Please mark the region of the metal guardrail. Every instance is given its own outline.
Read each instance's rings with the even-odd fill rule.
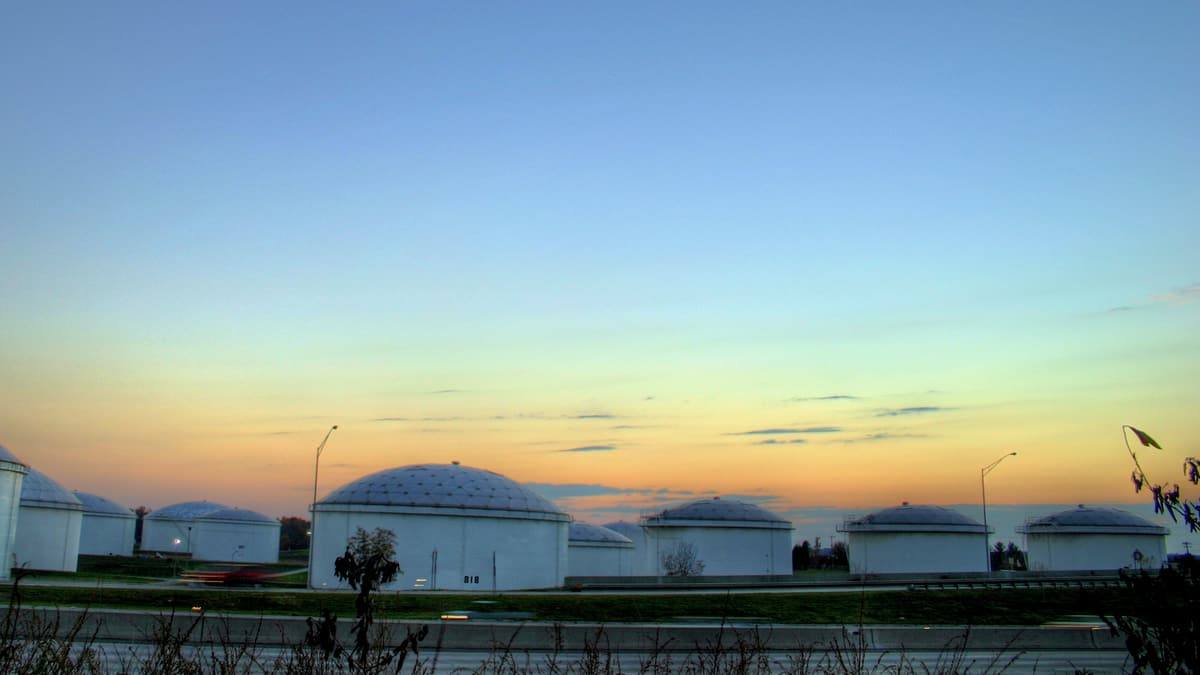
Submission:
[[[728,589],[739,590],[827,589],[832,591],[882,587],[913,590],[1025,589],[1068,588],[1121,588],[1120,578],[1117,574],[1090,575],[1048,575],[1044,573],[1022,573],[1014,576],[956,576],[882,575],[863,578],[787,580],[776,577],[711,577],[671,578],[668,583],[656,577],[626,578],[579,577],[568,578],[565,588],[578,591],[611,591],[668,590],[695,591]]]
[[[1082,588],[1121,588],[1122,584],[1119,578],[1022,578],[1018,579],[974,579],[915,582],[910,582],[907,586],[910,591],[929,590],[1029,589]]]

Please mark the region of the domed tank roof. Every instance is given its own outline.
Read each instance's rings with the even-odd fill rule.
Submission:
[[[683,521],[716,521],[725,523],[754,524],[760,527],[791,527],[790,522],[775,514],[754,504],[735,500],[724,500],[719,497],[698,500],[676,507],[667,509],[645,519],[645,526],[682,526],[693,523]]]
[[[260,513],[249,510],[234,508],[225,508],[206,513],[197,517],[196,520],[217,520],[247,522],[270,524],[277,524],[277,521]]]
[[[79,499],[67,489],[37,470],[30,469],[22,483],[20,506],[25,507],[38,507],[82,511],[84,507]]]
[[[151,512],[146,518],[152,520],[193,520],[210,513],[230,508],[222,504],[204,501],[192,501],[173,504]]]
[[[1168,530],[1134,514],[1114,508],[1100,507],[1091,507],[1080,505],[1075,508],[1028,520],[1018,531],[1026,534],[1049,533],[1084,533],[1091,532],[1145,534],[1166,534]]]
[[[9,451],[4,446],[0,445],[0,467],[9,470],[15,470],[25,472],[21,470],[29,468]]]
[[[109,499],[93,494],[78,491],[74,491],[75,497],[82,503],[85,514],[91,514],[117,516],[132,518],[136,518],[135,512]]]
[[[899,506],[887,508],[858,518],[850,518],[837,530],[842,531],[914,531],[971,532],[984,533],[984,526],[976,521],[960,513],[944,507],[932,505],[911,505],[906,502]]]
[[[385,507],[407,507],[421,509],[469,509],[518,514],[537,514],[540,519],[569,520],[568,516],[543,497],[504,476],[486,470],[462,466],[456,463],[411,465],[384,470],[364,477],[342,486],[318,502],[319,506],[362,506]]]
[[[579,522],[572,522],[569,527],[568,542],[589,543],[604,543],[618,545],[632,545],[633,541],[624,535],[605,527]]]

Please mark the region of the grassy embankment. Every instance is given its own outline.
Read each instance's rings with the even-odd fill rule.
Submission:
[[[617,595],[506,593],[491,595],[448,595],[436,593],[382,593],[377,597],[379,618],[435,620],[443,613],[475,609],[486,613],[523,613],[531,620],[559,621],[658,622],[729,619],[788,624],[830,624],[882,623],[956,625],[1035,625],[1075,616],[1109,614],[1122,605],[1122,591],[1115,589],[992,590],[733,594]],[[341,616],[354,616],[352,593],[308,593],[279,591],[178,588],[105,588],[24,586],[21,593],[24,604],[60,606],[138,608],[187,611],[198,606],[206,611],[315,616],[326,608]]]

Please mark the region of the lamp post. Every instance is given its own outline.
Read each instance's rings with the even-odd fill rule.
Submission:
[[[987,517],[986,484],[985,480],[986,476],[1004,460],[1008,457],[1017,455],[1016,451],[1005,454],[981,469],[981,488],[983,515],[983,520],[985,539],[985,571],[990,574],[991,570],[990,549],[990,539],[988,530]]]
[[[332,432],[338,428],[337,425],[333,425],[327,433],[322,441],[316,450],[314,466],[314,480],[312,501],[310,507],[310,532],[313,533],[309,538],[308,584],[310,588],[314,587],[313,583],[312,574],[315,538],[315,508],[317,497],[318,480],[319,470],[319,460],[325,446]]]

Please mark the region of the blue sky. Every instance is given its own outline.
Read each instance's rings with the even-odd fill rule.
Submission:
[[[1200,54],[1195,3],[1052,3],[757,4],[677,3],[358,5],[352,10],[307,4],[42,3],[5,7],[0,25],[0,229],[0,380],[0,443],[67,485],[127,502],[167,504],[178,491],[282,514],[305,510],[312,448],[335,422],[328,488],[386,466],[457,459],[529,482],[614,485],[622,489],[780,496],[782,507],[966,501],[979,467],[1014,446],[1024,461],[994,480],[1010,502],[1130,501],[1127,459],[1117,437],[1121,423],[1142,425],[1163,438],[1162,481],[1199,445],[1199,310]],[[755,430],[838,429],[832,433],[753,434]]]

